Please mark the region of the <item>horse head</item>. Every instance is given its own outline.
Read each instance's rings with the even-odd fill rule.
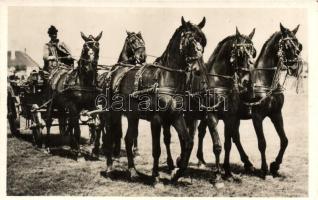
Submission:
[[[297,30],[298,32],[299,25],[294,29],[291,32],[290,30],[286,28],[280,23],[280,29],[281,37],[279,41],[278,51],[278,55],[281,60],[286,67],[287,65],[289,75],[296,75],[299,69],[300,65],[296,65],[300,60],[300,54],[302,50],[302,45],[298,40],[296,37]]]
[[[206,21],[205,16],[200,23],[196,25],[196,24],[191,23],[190,21],[186,22],[182,16],[181,21],[182,25],[179,29],[180,34],[179,49],[179,53],[184,61],[189,70],[193,70],[197,73],[199,72],[203,63],[203,56],[204,48],[206,45],[207,41],[205,36],[201,29],[205,26]]]
[[[252,39],[255,33],[255,27],[252,31],[248,36],[244,35],[240,33],[237,27],[236,26],[236,30],[235,39],[232,48],[231,53],[231,57],[230,62],[233,67],[232,69],[238,80],[238,84],[244,87],[246,87],[248,83],[252,82],[251,81],[251,67],[252,69],[254,63],[254,59],[256,56],[256,50],[253,44]]]
[[[251,68],[253,64],[253,60],[256,56],[256,49],[255,49],[252,41],[255,31],[255,29],[247,36],[240,33],[236,27],[236,34],[227,37],[220,42],[219,43],[210,58],[206,65],[207,70],[209,75],[213,78],[210,82],[210,87],[216,86],[227,87],[231,87],[233,82],[239,86],[246,87],[251,81]]]
[[[130,64],[141,64],[145,62],[146,62],[146,56],[145,43],[141,34],[141,32],[138,32],[138,33],[126,31],[127,35],[124,46],[119,59],[118,62],[130,61]]]
[[[102,36],[102,32],[97,36],[95,37],[91,35],[87,36],[83,33],[81,31],[81,36],[84,41],[80,59],[79,60],[79,72],[85,76],[88,76],[92,75],[92,81],[95,81],[97,68],[97,64],[99,57],[99,41]]]

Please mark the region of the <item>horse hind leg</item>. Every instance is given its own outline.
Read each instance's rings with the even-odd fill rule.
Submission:
[[[207,123],[206,120],[201,120],[201,121],[198,127],[198,147],[196,156],[197,156],[199,162],[198,163],[199,165],[204,164],[202,165],[206,165],[206,164],[203,153],[203,140],[206,134]]]
[[[161,121],[159,116],[155,116],[151,121],[151,125],[152,141],[152,147],[153,165],[152,175],[155,179],[155,183],[159,181],[159,159],[161,154],[160,139],[161,125]]]
[[[136,136],[138,129],[138,118],[135,116],[128,115],[127,117],[128,123],[128,127],[127,132],[125,138],[125,143],[127,156],[128,162],[128,169],[130,173],[130,177],[133,181],[134,180],[139,177],[138,176],[136,169],[135,170],[134,158],[132,150],[133,145],[133,141],[136,137]]]
[[[258,147],[261,154],[261,161],[262,159],[261,169],[264,177],[267,175],[268,171],[268,167],[266,159],[266,152],[265,154],[266,148],[266,142],[263,129],[263,125],[262,123],[264,119],[260,114],[253,114],[252,118],[255,131],[257,136],[258,142]]]
[[[278,171],[282,162],[284,154],[285,151],[288,145],[288,139],[285,133],[284,128],[282,113],[280,112],[273,114],[270,117],[271,121],[272,121],[277,132],[279,136],[280,140],[280,149],[278,154],[275,160],[270,165],[270,171],[274,176],[278,176]]]
[[[119,160],[121,151],[121,141],[123,133],[122,132],[122,124],[121,117],[119,118],[121,119],[113,123],[114,127],[113,130],[116,131],[114,135],[115,138],[113,139],[115,140],[114,143],[114,150],[113,155],[116,160]]]
[[[163,125],[163,129],[164,143],[166,148],[167,156],[167,163],[169,171],[171,171],[175,168],[174,163],[172,157],[170,145],[171,141],[171,138],[170,125]]]
[[[141,156],[140,155],[138,147],[138,138],[139,132],[137,128],[136,138],[133,140],[133,152],[135,157]]]
[[[241,143],[240,139],[240,135],[239,130],[240,120],[238,119],[236,120],[235,120],[232,138],[239,152],[241,160],[244,164],[245,171],[248,173],[250,173],[254,172],[255,168],[254,170],[253,164],[250,161]]]
[[[215,158],[216,172],[219,173],[221,172],[220,163],[220,156],[222,149],[221,142],[219,136],[219,134],[217,130],[218,118],[212,114],[208,114],[207,119],[209,129],[209,133],[210,132],[213,144],[213,152],[215,156]]]

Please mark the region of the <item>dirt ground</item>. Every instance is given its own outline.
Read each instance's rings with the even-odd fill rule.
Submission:
[[[195,139],[195,145],[190,159],[189,176],[180,180],[177,184],[171,184],[167,181],[170,175],[167,173],[165,148],[162,140],[161,148],[160,169],[162,183],[154,187],[150,178],[152,165],[151,142],[151,135],[148,121],[141,121],[139,129],[140,133],[139,140],[140,157],[136,158],[136,168],[141,174],[141,178],[133,182],[128,179],[127,166],[127,160],[125,156],[121,157],[120,162],[116,165],[116,169],[111,178],[104,176],[105,160],[102,156],[99,160],[91,160],[88,154],[91,147],[87,144],[83,146],[84,156],[76,161],[71,157],[67,145],[67,138],[61,138],[57,130],[53,129],[56,148],[52,149],[52,154],[47,154],[42,150],[38,150],[32,146],[30,132],[24,131],[20,138],[13,137],[8,132],[7,151],[7,195],[64,195],[97,196],[259,196],[274,197],[278,196],[299,197],[307,197],[308,183],[308,124],[307,97],[306,93],[296,95],[295,92],[286,93],[285,103],[283,111],[285,130],[289,139],[289,144],[280,170],[281,176],[277,178],[267,177],[265,181],[259,177],[257,171],[251,175],[244,174],[243,166],[240,160],[236,147],[232,145],[231,160],[234,172],[241,182],[221,181],[220,187],[215,187],[211,182],[213,175],[210,168],[200,169],[197,165],[196,153],[197,147],[197,135]],[[241,121],[240,131],[242,143],[254,166],[259,170],[261,162],[255,133],[251,121]],[[267,142],[266,154],[268,163],[272,162],[277,155],[280,143],[278,136],[270,120],[266,119],[264,123],[264,129]],[[204,143],[205,158],[209,167],[213,167],[214,159],[210,137],[207,133]],[[178,139],[176,133],[172,129],[172,152],[175,159],[180,151]],[[218,126],[222,142],[224,141],[223,130],[223,121]],[[83,140],[88,138],[87,128],[83,127],[82,132]],[[224,150],[222,151],[221,158],[223,163]]]

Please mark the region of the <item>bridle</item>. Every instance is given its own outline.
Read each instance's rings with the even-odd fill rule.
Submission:
[[[130,33],[130,35],[125,39],[127,40],[125,40],[128,46],[133,52],[140,48],[145,48],[145,44],[143,40],[144,39],[139,38],[136,33]]]
[[[187,61],[199,60],[201,58],[198,56],[194,56],[190,58],[184,57],[187,56],[184,50],[185,48],[189,47],[190,43],[194,45],[195,49],[197,47],[198,43],[195,38],[193,33],[190,31],[185,32],[181,33],[181,38],[179,46],[179,51],[185,60],[187,65],[185,69],[175,69],[167,67],[158,62],[154,62],[154,63],[150,65],[146,65],[146,67],[153,67],[158,69],[156,73],[157,75],[159,72],[159,70],[168,71],[166,72],[175,73],[184,76],[186,79],[186,77],[188,73],[192,74],[193,70],[190,65],[191,64]],[[184,94],[184,93],[186,89],[185,87],[184,90],[180,91],[176,88],[168,87],[159,87],[159,83],[157,81],[154,85],[149,88],[142,90],[136,91],[131,94],[131,96],[136,97],[142,94],[146,93],[150,93],[163,94],[173,96]],[[139,77],[139,79],[142,75],[140,72]],[[203,53],[203,49],[201,46],[202,50],[202,54]]]
[[[201,68],[203,69],[203,77],[205,80],[207,84],[205,85],[211,85],[209,84],[211,76],[212,77],[216,77],[231,81],[233,83],[233,87],[232,88],[222,87],[214,87],[216,86],[211,87],[207,86],[203,88],[203,90],[193,93],[188,92],[189,96],[194,96],[198,94],[202,95],[208,95],[215,94],[221,96],[226,96],[231,93],[234,92],[241,94],[248,91],[247,90],[247,89],[243,87],[245,89],[241,90],[240,88],[239,81],[239,72],[242,71],[249,73],[250,73],[250,69],[247,67],[243,67],[238,65],[237,58],[239,56],[238,51],[241,50],[241,53],[244,57],[244,55],[248,56],[248,57],[247,61],[250,62],[250,59],[254,57],[252,56],[253,52],[249,49],[255,50],[253,44],[241,43],[237,43],[237,42],[232,45],[232,46],[230,62],[233,69],[234,69],[234,73],[231,77],[231,75],[223,75],[212,73],[208,73],[206,68],[205,67]],[[225,98],[223,98],[223,101],[218,101],[218,103],[217,103],[211,107],[203,105],[200,102],[200,107],[206,110],[213,110],[220,106],[222,102],[224,102]],[[196,100],[195,97],[194,100]]]
[[[242,91],[240,90],[239,85],[239,72],[243,71],[243,72],[247,73],[251,72],[249,67],[245,67],[239,66],[239,64],[237,61],[238,57],[240,54],[248,56],[247,62],[251,62],[247,64],[251,64],[253,63],[252,58],[253,60],[253,52],[254,48],[253,44],[247,43],[239,43],[235,42],[232,46],[230,62],[232,67],[233,70],[234,68],[234,74],[232,75],[223,75],[212,73],[205,73],[206,79],[209,80],[209,77],[216,77],[231,81],[233,84],[233,88],[231,89],[230,90],[234,89],[240,93],[246,92],[246,88]],[[212,87],[213,90],[219,87]],[[207,88],[204,90],[208,90],[211,88]],[[253,50],[248,50],[251,49]],[[224,89],[223,87],[222,90]]]
[[[297,64],[297,67],[299,71],[297,75],[297,80],[299,79],[300,73],[301,75],[303,65],[302,64],[302,60],[300,56],[297,56],[293,59],[289,59],[287,58],[285,53],[284,48],[288,44],[290,44],[290,47],[293,47],[295,51],[299,51],[299,50],[298,46],[294,43],[294,38],[290,37],[286,37],[279,40],[277,56],[278,56],[278,65],[272,68],[254,68],[255,71],[266,71],[264,70],[274,71],[274,74],[273,79],[270,86],[253,86],[253,95],[256,91],[256,93],[261,93],[265,94],[261,99],[256,102],[248,103],[250,102],[244,102],[245,105],[252,106],[258,105],[260,104],[266,99],[273,94],[279,94],[283,93],[284,89],[284,85],[288,74],[290,76],[289,72],[293,65],[290,66],[289,63],[293,63]],[[283,83],[281,85],[279,84],[280,74],[284,71],[288,71],[285,75]],[[298,84],[297,86],[297,91],[298,89]]]
[[[190,65],[191,61],[198,60],[203,55],[204,49],[202,44],[200,42],[202,41],[197,41],[195,37],[195,33],[194,33],[191,31],[181,32],[181,38],[179,48],[180,55],[185,59],[188,69],[186,70],[191,71],[191,67]],[[192,44],[195,50],[200,52],[200,54],[196,56],[191,56],[187,55],[187,48]]]

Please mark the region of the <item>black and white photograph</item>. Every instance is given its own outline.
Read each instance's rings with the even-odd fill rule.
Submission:
[[[314,67],[311,61],[313,41],[310,36],[313,32],[314,10],[318,13],[316,1],[301,4],[278,6],[269,3],[256,6],[245,2],[238,6],[193,3],[157,4],[127,3],[119,4],[77,3],[64,5],[47,0],[47,4],[2,4],[0,16],[2,72],[0,76],[2,89],[1,104],[2,149],[1,154],[3,196],[73,196],[186,197],[298,197],[315,199],[318,191],[310,180],[317,178],[311,172],[315,163],[313,148],[317,149],[317,138],[312,138],[310,121],[316,118],[311,115],[315,108],[310,103],[315,96]]]

